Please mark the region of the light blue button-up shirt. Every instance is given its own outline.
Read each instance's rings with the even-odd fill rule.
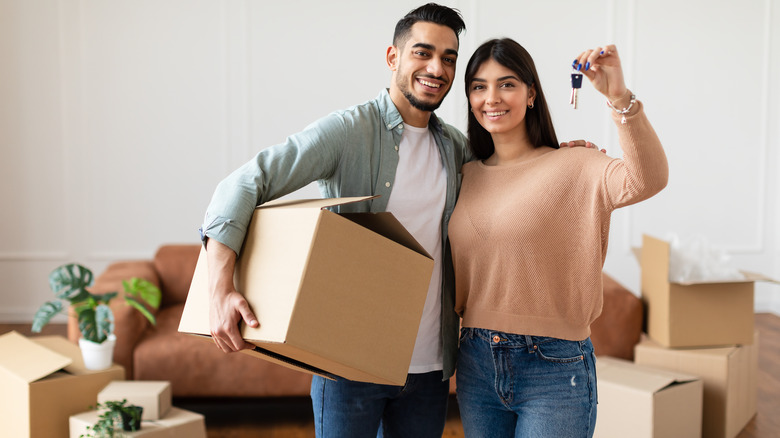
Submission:
[[[290,136],[285,142],[265,149],[218,184],[207,212],[200,234],[204,238],[213,238],[231,248],[239,255],[250,220],[256,206],[290,193],[317,180],[323,198],[381,195],[368,201],[343,205],[332,208],[335,212],[385,212],[394,184],[399,157],[398,151],[403,129],[403,118],[393,103],[387,90],[383,90],[376,98],[360,105],[334,112],[316,121],[300,132]],[[461,179],[461,166],[473,158],[465,137],[458,129],[444,123],[432,114],[429,123],[446,170],[447,178],[446,198],[441,224],[444,253],[442,268],[442,342],[444,361],[444,377],[448,378],[454,373],[458,342],[459,320],[454,310],[455,293],[451,259],[447,237],[447,224],[454,208]]]

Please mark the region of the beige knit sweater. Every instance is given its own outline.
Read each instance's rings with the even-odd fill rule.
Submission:
[[[659,192],[667,184],[668,164],[661,143],[645,115],[641,102],[637,102],[623,125],[613,113],[623,153],[623,159],[611,158],[596,150],[579,147],[559,149],[517,164],[502,166],[487,166],[479,160],[463,166],[463,181],[457,205],[448,225],[456,279],[456,310],[461,316],[463,326],[491,329],[510,333],[553,337],[570,340],[581,340],[590,336],[590,325],[601,313],[603,297],[601,274],[607,248],[611,213],[614,209],[644,200]]]

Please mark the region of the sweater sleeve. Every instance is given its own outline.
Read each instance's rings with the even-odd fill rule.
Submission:
[[[617,126],[620,145],[623,152],[623,158],[614,160],[607,166],[604,176],[604,183],[606,188],[607,200],[613,209],[633,204],[649,198],[661,191],[666,186],[668,179],[668,163],[661,143],[645,114],[643,104],[639,101],[635,102],[636,112],[625,115],[625,123],[621,123],[622,116],[612,111],[612,116]]]

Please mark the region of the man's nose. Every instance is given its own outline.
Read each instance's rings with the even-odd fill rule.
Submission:
[[[442,61],[437,58],[432,58],[429,62],[427,66],[427,72],[435,77],[440,77],[443,73],[443,68]]]

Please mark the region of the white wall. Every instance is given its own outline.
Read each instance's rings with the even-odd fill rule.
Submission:
[[[160,243],[197,243],[197,229],[216,183],[261,148],[272,145],[330,111],[371,99],[391,78],[383,60],[396,20],[422,1],[367,2],[362,0],[265,2],[229,0],[0,0],[0,194],[5,212],[0,233],[0,322],[29,321],[38,305],[51,297],[46,275],[59,264],[76,260],[100,272],[110,261],[151,257]],[[441,2],[462,9],[469,29],[461,38],[460,76],[473,49],[488,37],[510,36],[522,43],[536,59],[560,139],[587,138],[608,149],[609,155],[621,154],[602,98],[585,85],[577,111],[568,108],[570,61],[584,49],[613,42],[620,48],[630,88],[636,92],[664,143],[672,167],[669,186],[652,200],[614,213],[606,271],[637,292],[639,270],[629,248],[640,243],[642,232],[658,236],[699,234],[730,253],[736,266],[780,278],[780,195],[777,172],[780,167],[780,87],[769,78],[780,77],[780,3],[770,0],[742,2],[719,1],[499,1],[483,2],[462,0]],[[438,114],[454,125],[465,129],[463,82],[460,78]],[[780,312],[780,285],[757,285],[756,310]],[[294,197],[320,196],[311,185]]]

